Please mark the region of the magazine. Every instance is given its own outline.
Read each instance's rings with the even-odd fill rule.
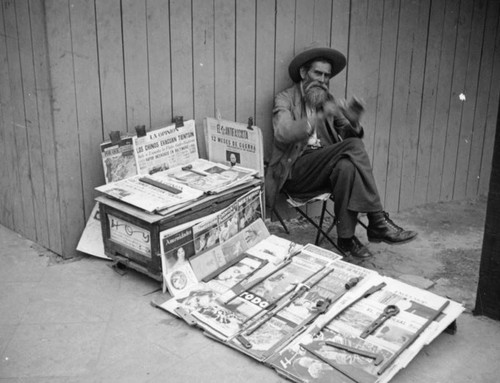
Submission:
[[[246,124],[207,117],[204,120],[204,126],[207,146],[208,160],[220,163],[230,166],[240,166],[256,170],[258,177],[264,177],[263,150],[263,140],[261,130],[256,126],[249,126]]]
[[[108,141],[103,143],[100,145],[104,174],[106,183],[116,182],[136,175],[138,174],[137,170],[136,161],[134,154],[133,137],[122,137],[115,142]]]
[[[175,124],[162,128],[150,131],[143,136],[133,138],[133,142],[137,164],[137,170],[138,174],[152,174],[169,169],[173,167],[188,163],[198,158],[198,152],[194,120],[188,120],[180,127],[176,127]]]

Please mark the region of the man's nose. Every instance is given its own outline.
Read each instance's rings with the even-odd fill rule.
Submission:
[[[326,84],[328,81],[328,76],[325,74],[321,74],[318,79],[319,82],[323,84]]]

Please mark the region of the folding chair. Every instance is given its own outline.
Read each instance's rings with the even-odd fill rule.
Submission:
[[[294,208],[297,212],[316,228],[316,234],[315,245],[320,245],[322,237],[328,240],[340,254],[344,255],[335,242],[330,236],[330,233],[337,223],[335,215],[328,209],[328,201],[331,200],[331,193],[326,193],[320,194],[311,198],[302,199],[304,198],[293,197],[286,193],[287,198],[286,201],[290,207]],[[316,202],[321,202],[321,210],[319,220],[313,219],[307,212],[307,205],[311,204]],[[287,234],[290,234],[289,230],[275,206],[273,212],[280,222]],[[326,230],[324,228],[324,223],[325,214],[328,214],[332,218],[332,222]]]

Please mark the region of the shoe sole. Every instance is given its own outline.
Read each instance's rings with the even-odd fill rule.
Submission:
[[[404,241],[391,241],[383,239],[376,238],[370,237],[368,235],[368,241],[372,243],[378,243],[383,242],[388,244],[393,245],[405,244],[413,240],[418,236],[416,235]]]

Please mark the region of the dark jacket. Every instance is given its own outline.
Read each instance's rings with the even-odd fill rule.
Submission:
[[[269,207],[273,208],[278,194],[286,181],[290,176],[291,170],[296,160],[306,148],[309,137],[306,111],[299,82],[293,86],[277,94],[274,101],[273,117],[274,143],[271,159],[268,165],[265,178],[265,186],[266,202]],[[335,127],[328,144],[332,144],[348,137],[362,137],[363,130],[356,121],[351,124],[339,106],[335,114],[326,121],[326,130]]]

